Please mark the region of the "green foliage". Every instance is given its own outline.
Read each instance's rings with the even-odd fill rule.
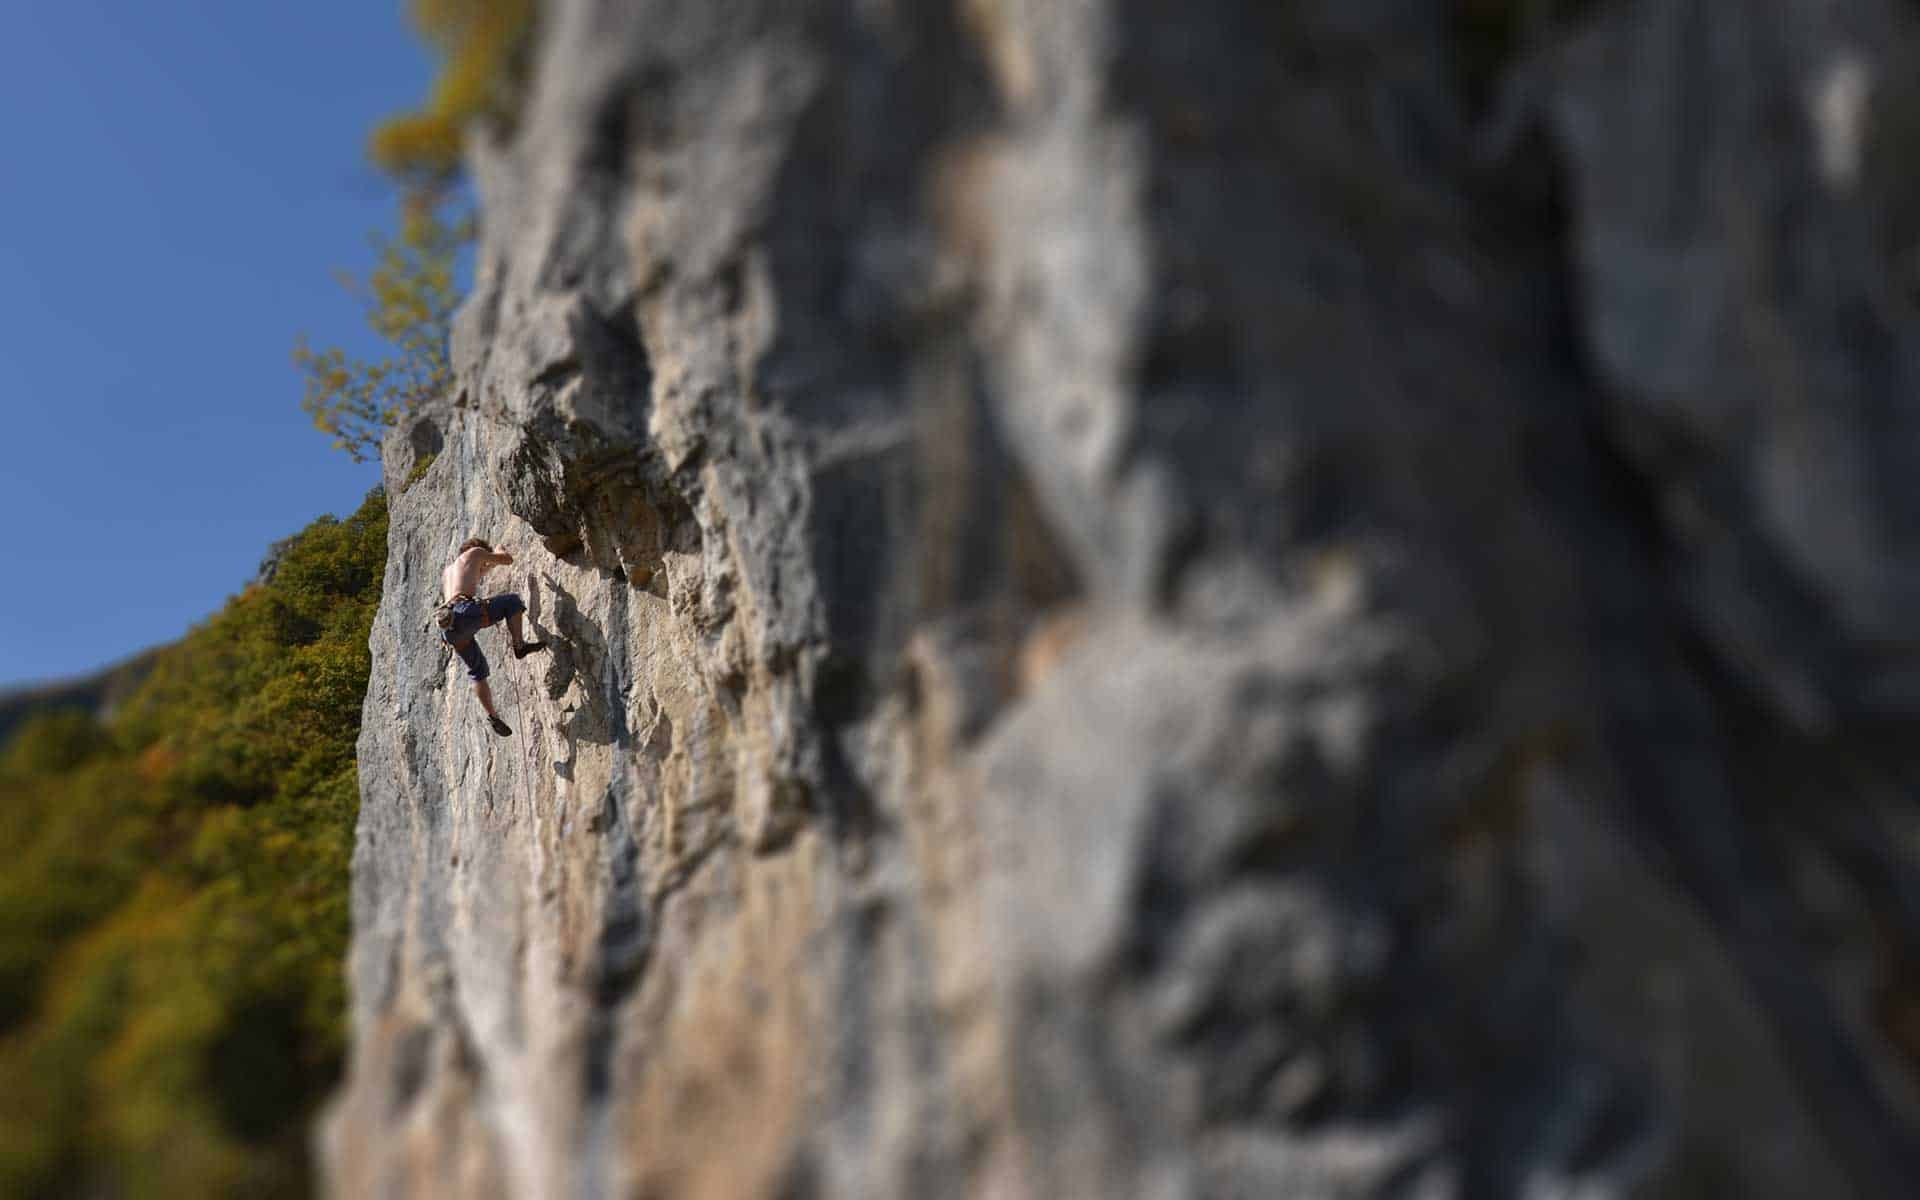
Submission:
[[[369,327],[394,350],[388,357],[370,361],[354,358],[338,347],[315,351],[302,339],[293,351],[294,362],[307,378],[302,404],[317,428],[333,437],[333,444],[360,462],[378,453],[381,437],[401,416],[447,391],[452,379],[448,345],[452,317],[460,297],[455,278],[460,250],[475,235],[472,217],[447,218],[437,197],[416,195],[407,202],[399,238],[374,237],[377,265],[364,281],[345,275],[342,282],[362,300]]]
[[[428,453],[419,457],[403,482],[400,489],[403,494],[408,490],[426,474],[437,458],[437,453]]]
[[[15,772],[58,772],[71,770],[103,747],[105,735],[90,712],[82,709],[57,709],[30,718],[14,733],[0,759],[0,767]]]
[[[347,878],[358,795],[353,753],[370,665],[367,640],[384,570],[387,504],[378,490],[347,520],[321,519],[289,542],[269,580],[250,586],[178,644],[160,651],[143,685],[104,726],[74,712],[33,718],[0,747],[0,1196],[299,1196],[309,1187],[305,1136],[316,1106],[336,1077],[344,1043]]]
[[[462,134],[468,124],[477,119],[509,117],[534,16],[534,0],[412,0],[411,11],[415,26],[443,60],[428,100],[420,110],[389,119],[376,130],[371,143],[372,156],[386,171],[411,184],[437,188],[460,172]]]

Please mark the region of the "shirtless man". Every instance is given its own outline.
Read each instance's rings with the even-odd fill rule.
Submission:
[[[488,542],[473,537],[462,544],[454,560],[443,571],[443,596],[452,610],[453,620],[441,635],[467,665],[478,696],[488,716],[491,728],[500,736],[511,736],[512,730],[497,712],[487,680],[491,670],[476,641],[477,631],[504,619],[507,623],[516,660],[548,647],[543,643],[525,641],[523,630],[524,602],[515,594],[505,593],[481,600],[474,597],[480,580],[492,568],[513,563],[512,555],[494,551]]]

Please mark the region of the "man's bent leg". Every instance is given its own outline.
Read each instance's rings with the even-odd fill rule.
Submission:
[[[523,614],[526,610],[524,602],[515,594],[508,593],[490,599],[487,603],[489,614],[495,620],[504,618],[508,625],[513,651],[517,659],[531,653],[546,648],[544,643],[529,642],[525,639]]]
[[[527,655],[548,648],[546,643],[525,640],[522,628],[522,617],[517,612],[508,619],[513,643],[512,651],[516,658],[523,658]]]

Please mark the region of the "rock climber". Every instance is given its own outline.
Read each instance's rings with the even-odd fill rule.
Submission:
[[[438,616],[443,623],[441,637],[464,661],[494,733],[504,737],[512,735],[512,728],[498,715],[487,679],[491,670],[477,643],[477,631],[505,619],[511,636],[512,651],[516,659],[547,648],[546,643],[526,641],[523,630],[523,616],[527,606],[517,594],[504,593],[481,600],[475,596],[481,578],[493,568],[508,565],[515,561],[510,554],[493,550],[488,541],[472,537],[461,545],[453,561],[443,570],[443,602]]]

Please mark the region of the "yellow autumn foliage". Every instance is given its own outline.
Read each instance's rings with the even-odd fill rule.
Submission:
[[[479,118],[507,118],[535,14],[534,0],[413,0],[411,12],[416,28],[441,57],[441,67],[426,101],[419,110],[391,118],[376,129],[370,147],[376,163],[402,180],[431,183],[447,180],[459,172],[463,136],[468,125]]]

